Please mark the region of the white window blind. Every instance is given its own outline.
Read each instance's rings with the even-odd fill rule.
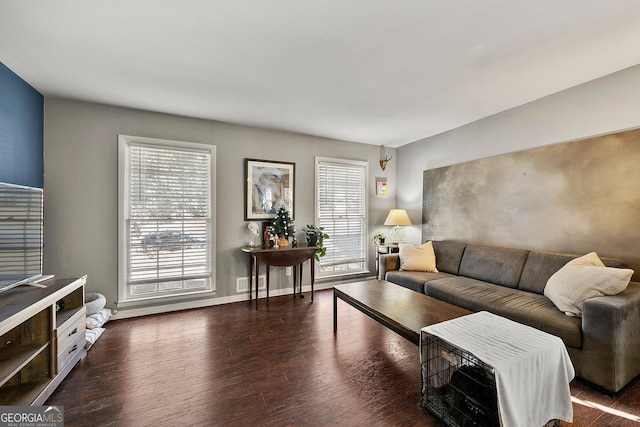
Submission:
[[[0,288],[27,280],[42,273],[43,223],[43,189],[0,183]]]
[[[320,276],[338,275],[361,272],[365,271],[366,259],[365,241],[366,231],[366,190],[367,166],[366,162],[335,159],[316,158],[316,220],[318,225],[325,228],[325,232],[331,237],[324,241],[327,251],[326,256],[320,259]]]
[[[192,148],[197,144],[191,144],[187,147],[158,145],[130,142],[127,146],[125,176],[126,191],[124,231],[126,235],[126,273],[123,300],[145,299],[150,297],[171,296],[197,292],[208,291],[212,289],[212,163],[212,153],[209,148]]]

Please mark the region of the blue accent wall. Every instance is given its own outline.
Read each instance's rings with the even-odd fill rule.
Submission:
[[[36,90],[12,71],[0,62],[0,182],[43,188],[44,163],[44,97]]]

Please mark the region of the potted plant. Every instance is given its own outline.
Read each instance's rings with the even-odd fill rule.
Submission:
[[[324,227],[318,227],[312,224],[308,224],[304,230],[306,234],[307,240],[307,244],[310,246],[316,245],[317,249],[315,254],[315,258],[318,262],[322,256],[326,256],[326,249],[328,249],[324,246],[323,239],[331,237],[326,233],[324,231]]]
[[[293,237],[295,234],[294,221],[291,219],[289,211],[284,207],[280,207],[276,214],[276,215],[272,222],[272,231],[275,235],[279,236],[279,246],[284,247],[290,246],[288,241],[289,237]]]
[[[384,244],[385,242],[386,237],[385,234],[381,231],[377,231],[375,235],[373,236],[372,240],[374,244]]]

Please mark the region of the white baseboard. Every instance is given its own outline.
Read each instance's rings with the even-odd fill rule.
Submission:
[[[210,298],[165,304],[124,309],[114,310],[114,314],[111,319],[114,320],[150,315],[195,308],[199,308],[249,300],[248,295],[244,293],[243,294],[223,297]],[[335,280],[314,284],[314,290],[330,289],[336,284],[373,279],[373,277],[369,278],[365,278],[340,280]],[[274,296],[291,295],[293,292],[293,288],[278,289],[270,290],[270,296]],[[311,288],[309,284],[303,287],[303,292],[310,292]],[[266,297],[266,291],[260,291],[259,295],[260,299]]]

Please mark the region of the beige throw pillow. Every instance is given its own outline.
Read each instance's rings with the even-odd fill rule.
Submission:
[[[568,316],[577,317],[582,317],[583,302],[593,297],[618,294],[626,288],[634,272],[630,269],[625,269],[605,267],[595,252],[592,252],[569,262],[550,277],[544,290],[544,295],[548,298],[562,311]]]
[[[431,241],[430,241],[420,246],[416,246],[412,244],[406,244],[400,243],[399,246],[400,270],[430,272],[439,272],[436,268],[436,261],[434,249]]]

